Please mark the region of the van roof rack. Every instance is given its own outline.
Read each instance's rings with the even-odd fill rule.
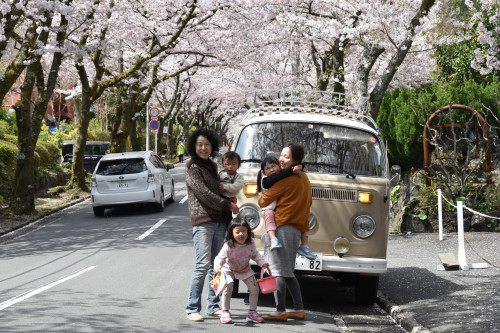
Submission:
[[[333,92],[304,90],[303,91],[265,90],[260,91],[256,91],[254,97],[254,107],[246,112],[242,119],[243,123],[252,118],[258,116],[277,114],[312,114],[333,116],[357,121],[366,122],[378,130],[376,123],[366,112],[368,104],[368,98]]]

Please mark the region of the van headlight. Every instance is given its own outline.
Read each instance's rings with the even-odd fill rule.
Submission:
[[[361,215],[357,217],[356,217],[353,222],[352,229],[355,235],[361,238],[368,238],[373,235],[373,234],[375,230],[375,221],[370,216],[366,215]]]
[[[335,240],[333,244],[334,249],[339,256],[339,257],[343,257],[343,255],[349,251],[350,247],[350,243],[345,237],[341,236],[336,239]]]
[[[238,214],[238,217],[242,219],[248,223],[251,228],[251,229],[255,229],[259,224],[260,222],[260,215],[258,211],[254,208],[250,206],[245,206],[241,208]]]

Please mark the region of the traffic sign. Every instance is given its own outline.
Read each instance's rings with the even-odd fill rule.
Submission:
[[[154,119],[149,122],[149,126],[151,130],[156,131],[159,129],[160,125],[159,121],[155,119]]]
[[[154,118],[158,117],[160,113],[160,109],[156,107],[152,107],[149,109],[149,113],[152,118]]]

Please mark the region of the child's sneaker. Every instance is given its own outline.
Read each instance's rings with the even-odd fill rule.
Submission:
[[[249,311],[246,320],[247,322],[251,322],[260,323],[264,321],[264,319],[256,312],[258,311]]]
[[[271,248],[270,246],[271,251],[276,250],[279,248],[283,247],[282,246],[279,241],[278,238],[273,238],[275,239],[271,239]]]
[[[317,257],[318,256],[311,252],[310,248],[307,246],[299,246],[298,253],[303,256],[311,260],[313,260],[317,258]]]
[[[231,315],[229,311],[224,311],[221,316],[220,319],[221,323],[225,324],[229,324],[233,322],[232,321]]]

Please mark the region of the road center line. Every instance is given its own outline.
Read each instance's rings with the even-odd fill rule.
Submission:
[[[166,219],[161,219],[163,220],[160,220],[153,226],[147,231],[140,236],[135,239],[137,240],[142,240],[148,236],[156,229],[161,226],[165,221],[166,223]]]
[[[183,204],[188,198],[188,196],[187,195],[178,203]]]
[[[0,311],[1,311],[17,303],[27,299],[33,296],[49,289],[57,285],[67,281],[78,276],[87,272],[95,268],[97,266],[90,266],[62,279],[59,280],[39,288],[25,293],[14,297],[4,302],[0,303]]]

